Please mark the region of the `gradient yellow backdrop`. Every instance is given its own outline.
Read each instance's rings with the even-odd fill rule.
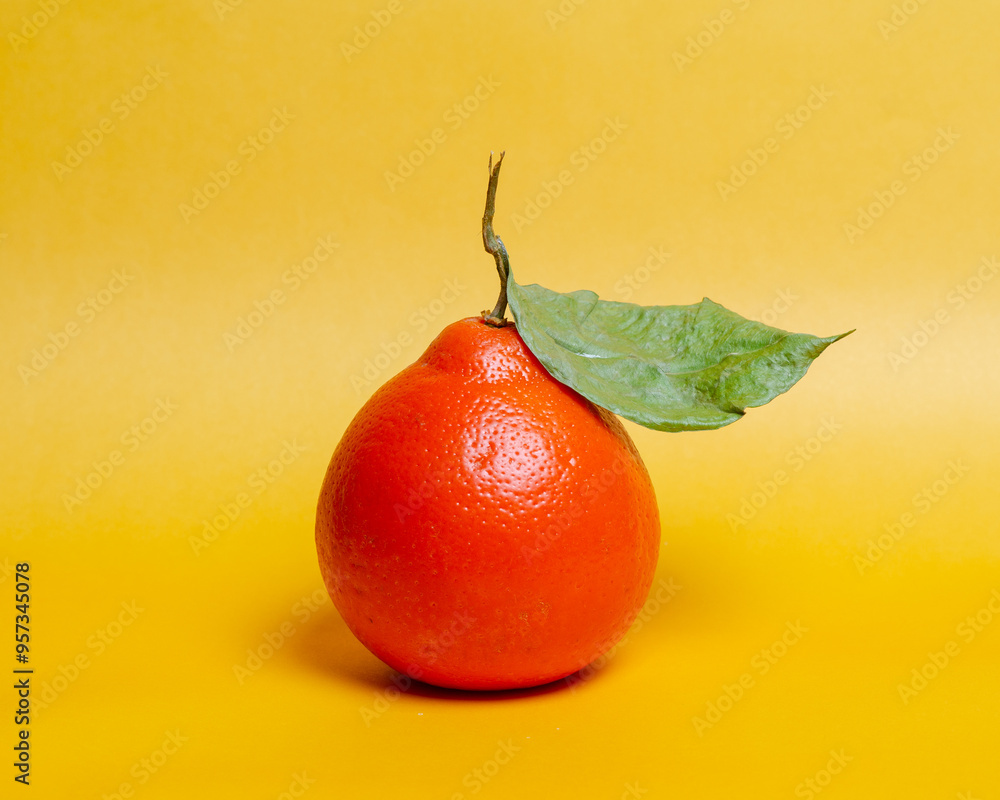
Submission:
[[[3,796],[346,798],[1000,798],[997,725],[1000,714],[1000,529],[997,522],[999,251],[1000,8],[984,0],[803,4],[787,0],[431,2],[316,2],[5,0],[0,11],[0,320],[3,453],[0,470],[2,664],[14,669],[14,564],[31,562],[31,787],[14,783],[15,689],[0,691]],[[723,431],[663,435],[629,425],[654,480],[664,526],[657,601],[615,656],[572,687],[479,696],[404,685],[352,638],[323,593],[313,546],[314,507],[324,468],[346,424],[375,387],[417,357],[444,324],[493,306],[497,275],[479,237],[488,153],[506,149],[496,222],[520,281],[648,304],[713,301],[783,328],[823,335],[858,329],[823,355],[795,389]]]

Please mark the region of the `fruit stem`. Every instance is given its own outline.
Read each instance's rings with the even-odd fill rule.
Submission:
[[[485,210],[482,223],[483,240],[486,251],[494,256],[501,284],[499,296],[493,310],[488,313],[484,311],[482,317],[484,322],[495,327],[502,327],[508,324],[504,316],[507,305],[507,285],[510,268],[507,251],[502,241],[493,231],[493,220],[495,209],[495,200],[500,169],[504,155],[502,151],[494,166],[492,151],[489,163],[489,179]]]

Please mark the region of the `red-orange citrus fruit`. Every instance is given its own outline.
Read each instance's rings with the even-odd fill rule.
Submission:
[[[378,389],[349,425],[326,472],[318,505],[316,536],[321,573],[335,605],[356,637],[383,662],[415,679],[443,687],[484,690],[536,686],[571,675],[611,648],[627,631],[646,599],[657,563],[660,529],[653,486],[636,448],[618,419],[552,377],[523,343],[514,324],[496,328],[476,317],[449,324],[419,359]]]

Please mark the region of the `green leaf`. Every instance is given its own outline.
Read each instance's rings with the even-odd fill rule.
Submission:
[[[795,384],[824,349],[848,333],[824,338],[788,332],[746,319],[707,299],[689,306],[648,306],[601,300],[591,290],[557,293],[537,285],[520,286],[509,275],[506,295],[521,338],[552,375],[596,404],[643,426],[664,431],[708,430],[730,424],[743,416],[746,408],[764,405]]]

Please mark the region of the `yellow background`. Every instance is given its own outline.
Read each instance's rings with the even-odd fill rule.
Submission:
[[[807,4],[784,1],[401,3],[269,3],[5,1],[0,12],[0,281],[3,615],[13,627],[13,563],[32,563],[32,788],[17,787],[12,766],[0,769],[4,797],[259,797],[340,797],[807,798],[814,779],[826,798],[999,798],[1000,624],[987,604],[1000,585],[1000,538],[997,517],[1000,280],[975,283],[983,259],[999,254],[1000,8],[986,1]],[[826,352],[792,391],[723,431],[673,435],[629,426],[654,479],[664,527],[658,578],[681,587],[591,679],[576,688],[475,696],[417,686],[397,696],[388,670],[356,642],[323,597],[313,542],[314,507],[325,466],[345,426],[375,386],[412,361],[446,323],[493,306],[497,275],[479,237],[488,155],[506,149],[496,220],[520,281],[648,304],[697,302],[704,294],[746,316],[821,335],[858,330]],[[227,529],[197,553],[191,539],[243,491],[253,500]],[[951,641],[959,652],[907,703],[898,688]],[[296,290],[284,278],[324,237],[339,245]],[[238,346],[225,338],[277,289],[285,300]],[[65,499],[115,449],[123,453],[112,473],[79,505]],[[896,182],[905,189],[860,236],[845,229]],[[706,730],[695,723],[748,672],[753,684]],[[34,375],[22,369],[71,322],[78,334]],[[770,137],[778,145],[735,192],[719,190]],[[564,169],[573,178],[529,224],[516,220]],[[434,149],[402,182],[385,177],[439,127]],[[808,630],[762,675],[762,655],[792,624]],[[236,670],[283,628],[292,635],[241,682]],[[870,546],[907,512],[915,523],[866,566]],[[14,744],[14,690],[1,692],[3,752]],[[390,20],[362,49],[344,52],[374,13]],[[961,467],[931,506],[914,498],[944,476],[951,461]],[[177,409],[146,422],[145,441],[121,438],[161,402]],[[183,210],[212,179],[226,184],[196,215]],[[270,464],[279,475],[259,495],[248,480]],[[521,749],[494,772],[498,740]],[[270,123],[280,129],[262,149],[247,142]],[[101,295],[118,269],[130,277],[120,292]],[[838,774],[824,773],[834,751],[850,759]],[[986,608],[971,641],[962,620]],[[360,387],[367,361],[378,362],[376,381]],[[671,255],[647,270],[650,247]],[[163,754],[168,731],[187,740]],[[601,143],[610,119],[622,130]],[[234,160],[239,173],[213,179]]]

